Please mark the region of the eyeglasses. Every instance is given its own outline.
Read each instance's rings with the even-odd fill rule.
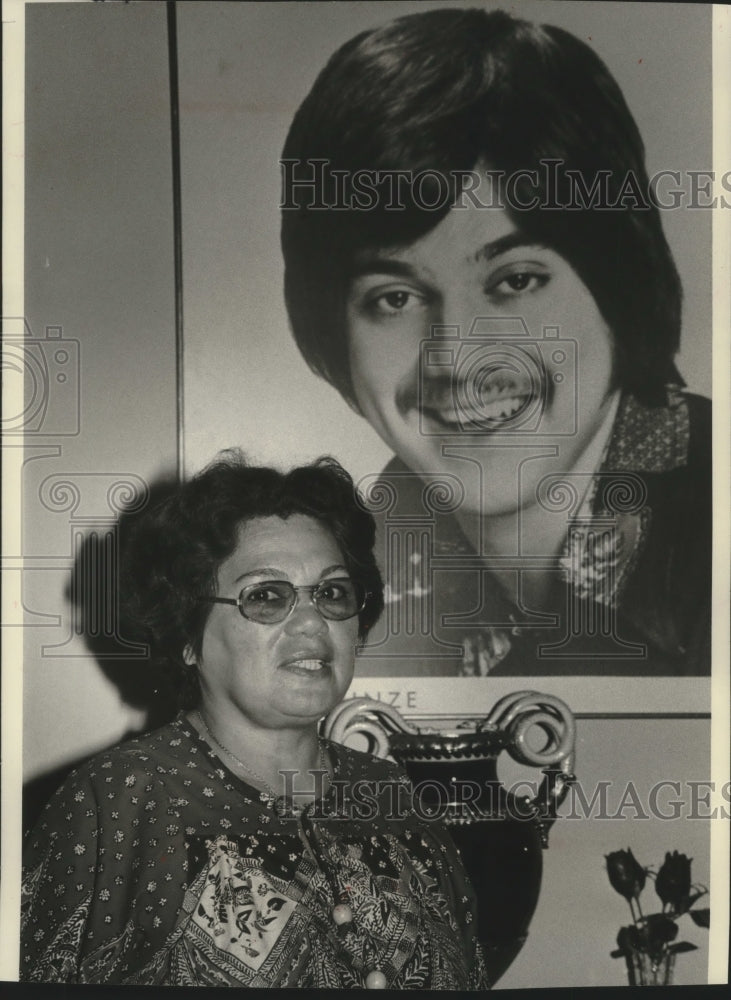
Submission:
[[[320,614],[328,620],[341,621],[347,620],[358,614],[364,607],[369,594],[356,582],[348,578],[334,578],[312,585],[294,587],[289,581],[276,580],[253,583],[243,588],[237,599],[220,597],[200,597],[201,601],[237,606],[243,618],[262,624],[276,624],[285,620],[297,605],[299,592],[304,591],[310,593],[310,599]]]

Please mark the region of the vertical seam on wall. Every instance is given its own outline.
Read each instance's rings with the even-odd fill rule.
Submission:
[[[182,220],[179,102],[176,0],[166,0],[168,48],[172,179],[174,266],[175,347],[176,413],[176,472],[178,481],[182,481],[185,469],[184,410],[184,346],[183,291]]]

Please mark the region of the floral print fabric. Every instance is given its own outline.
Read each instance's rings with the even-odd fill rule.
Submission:
[[[49,803],[29,839],[24,868],[21,964],[22,980],[128,984],[363,988],[367,974],[378,967],[392,988],[470,989],[486,986],[481,955],[475,939],[475,901],[452,842],[439,827],[407,810],[393,811],[393,790],[406,781],[395,766],[330,742],[339,790],[298,814],[232,775],[182,715],[167,727],[103,753],[73,774]],[[337,928],[331,911],[343,895],[353,911],[353,923]],[[365,807],[348,794],[357,782],[366,782],[370,797]]]

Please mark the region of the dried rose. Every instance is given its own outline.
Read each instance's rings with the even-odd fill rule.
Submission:
[[[655,882],[656,891],[663,904],[671,906],[675,913],[681,914],[687,911],[690,905],[691,877],[691,859],[677,851],[666,853],[664,862],[657,874]]]
[[[612,887],[629,902],[638,898],[644,887],[646,879],[646,872],[633,855],[631,849],[612,852],[605,856],[608,876]]]

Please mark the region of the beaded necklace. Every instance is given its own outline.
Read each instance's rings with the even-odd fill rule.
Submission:
[[[215,736],[207,725],[200,710],[196,710],[196,715],[204,732],[211,742],[226,754],[260,784],[264,786],[269,797],[276,801],[283,797],[276,793],[269,783],[256,771],[252,767],[241,760]],[[327,763],[324,744],[322,739],[318,739],[320,769],[331,779],[330,769]]]
[[[346,934],[353,930],[354,916],[350,901],[349,886],[340,891],[334,877],[318,846],[313,827],[305,810],[299,810],[300,816],[307,841],[316,863],[330,884],[335,901],[331,914],[339,934]],[[209,741],[221,750],[266,789],[266,794],[276,802],[283,797],[277,795],[267,781],[252,768],[241,760],[214,735],[206,724],[200,711],[196,709],[196,716]],[[366,972],[364,982],[367,989],[383,989],[388,985],[386,975],[376,966]],[[320,765],[331,781],[332,777],[326,758],[324,741],[318,738]]]

